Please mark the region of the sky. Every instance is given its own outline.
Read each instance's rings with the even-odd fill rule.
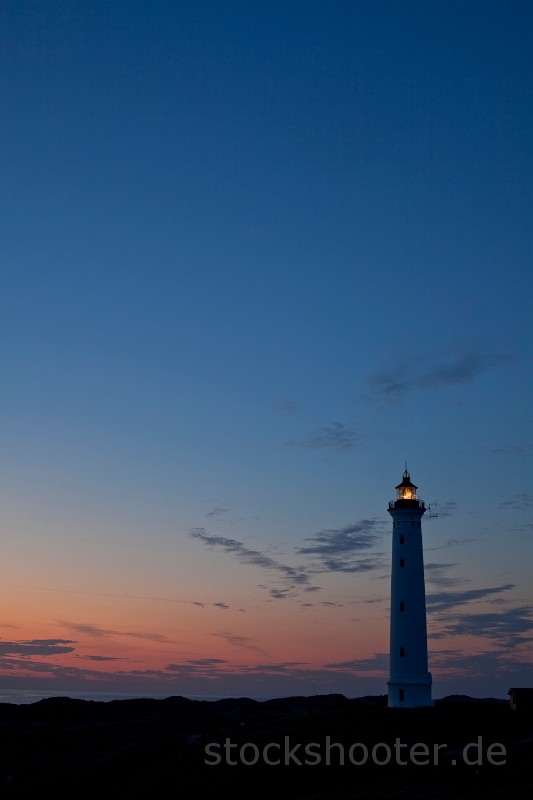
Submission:
[[[430,667],[435,698],[453,694],[505,697],[510,686],[530,686],[533,663],[532,381],[533,129],[533,6],[525,0],[404,0],[76,0],[3,0],[0,6],[1,353],[0,478],[0,688],[200,696],[385,695],[388,676],[391,520],[386,510],[406,466],[430,510],[423,519]]]

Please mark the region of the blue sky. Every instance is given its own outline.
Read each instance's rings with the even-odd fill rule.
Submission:
[[[0,12],[2,200],[2,398],[0,495],[5,541],[2,638],[14,642],[65,641],[79,659],[105,635],[108,659],[128,658],[149,688],[153,670],[204,660],[201,673],[182,693],[217,683],[220,692],[285,693],[320,686],[354,695],[385,690],[390,522],[385,509],[406,462],[424,500],[438,503],[439,519],[424,521],[436,691],[505,694],[509,685],[527,685],[531,667],[531,490],[532,10],[527,2],[208,2],[204,1],[3,2]],[[65,667],[56,644],[41,671],[51,688],[89,680],[114,681],[112,673],[57,672]],[[121,651],[137,620],[148,643],[166,636],[163,651]],[[252,687],[245,683],[240,658],[260,655],[268,669]],[[328,566],[308,542],[315,537],[352,560]],[[311,605],[294,589],[292,568],[308,590],[318,575]],[[10,660],[1,681],[34,681]],[[281,663],[299,664],[283,684],[272,678]],[[116,596],[146,598],[119,611]],[[374,659],[379,671],[361,676],[360,665]],[[164,614],[154,597],[164,597],[175,614]],[[286,641],[276,644],[274,632],[286,623]],[[66,597],[76,618],[64,625]],[[354,663],[337,673],[324,665]],[[133,672],[116,679],[130,686]]]

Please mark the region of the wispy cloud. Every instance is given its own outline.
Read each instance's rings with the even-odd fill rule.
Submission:
[[[338,452],[345,452],[352,451],[356,446],[359,437],[355,430],[340,422],[332,422],[331,424],[317,429],[302,440],[294,440],[287,442],[287,447],[302,447],[314,449],[323,449]]]
[[[256,644],[254,640],[249,637],[240,636],[228,631],[211,634],[214,636],[222,639],[231,646],[251,651],[256,652],[262,655],[267,655],[263,648]]]
[[[114,629],[105,628],[102,626],[84,623],[78,623],[66,621],[60,621],[57,623],[71,630],[78,632],[76,633],[87,635],[96,638],[123,636],[148,640],[162,643],[171,641],[165,636],[153,632],[133,631],[122,631]]]
[[[317,607],[336,608],[340,608],[344,607],[344,604],[330,601],[320,601],[316,603],[298,601],[302,608],[306,608]]]
[[[324,668],[354,672],[372,672],[377,671],[385,675],[389,669],[389,653],[378,653],[369,658],[363,659],[354,659],[344,662],[330,663],[324,664]]]
[[[296,668],[305,666],[306,662],[279,662],[272,664],[259,664],[248,667],[245,668],[247,672],[256,673],[263,673],[267,675],[278,674],[287,674],[285,673],[293,674]]]
[[[340,528],[323,530],[304,540],[313,543],[297,550],[298,554],[315,556],[318,561],[318,570],[333,572],[365,572],[383,566],[383,558],[381,554],[376,554],[362,557],[360,552],[374,547],[381,538],[381,534],[378,523],[374,520],[365,519]]]
[[[206,517],[211,518],[219,517],[229,512],[231,509],[226,506],[222,505],[216,507],[206,514]]]
[[[506,584],[501,586],[467,590],[456,592],[447,592],[429,593],[426,598],[427,607],[433,611],[444,611],[471,602],[481,600],[496,595],[514,588],[514,584]]]
[[[233,556],[242,563],[258,567],[278,575],[278,579],[272,584],[257,584],[270,593],[271,599],[285,599],[293,597],[302,592],[318,592],[321,586],[310,585],[311,578],[318,573],[335,572],[357,573],[370,571],[383,568],[387,561],[382,552],[369,552],[380,541],[382,534],[379,523],[375,520],[364,519],[341,528],[325,529],[305,539],[303,547],[296,548],[295,555],[311,559],[309,566],[290,566],[260,551],[248,547],[238,540],[208,534],[204,528],[196,528],[189,531],[189,535],[211,548],[217,548]]]
[[[507,455],[516,455],[524,453],[529,453],[533,449],[533,445],[529,444],[524,445],[508,444],[501,447],[494,448],[490,451],[496,454]]]
[[[529,674],[532,666],[531,656],[522,658],[515,650],[510,652],[508,647],[492,649],[488,652],[476,653],[465,653],[463,649],[436,650],[431,655],[432,670],[440,674],[440,682],[448,676],[460,675],[463,685],[466,678],[476,678],[476,685],[480,686],[478,678],[485,682],[488,674],[498,677],[500,684],[506,687],[517,683],[512,676],[516,674],[520,675]]]
[[[158,671],[158,677],[163,678],[168,678],[170,674],[174,678],[186,679],[195,678],[211,680],[215,679],[220,676],[222,670],[227,663],[225,659],[215,658],[203,658],[201,659],[192,659],[179,663],[172,663],[167,665],[163,672]]]
[[[509,500],[500,502],[500,505],[505,508],[510,508],[519,511],[527,511],[533,508],[533,493],[529,492],[516,494]]]
[[[457,577],[452,577],[445,574],[447,571],[456,567],[458,563],[433,563],[429,562],[425,564],[424,569],[427,583],[435,586],[444,587],[450,587],[459,585],[467,582],[465,578]]]
[[[509,356],[487,351],[479,347],[470,346],[453,346],[433,353],[419,354],[411,353],[410,359],[404,358],[382,367],[370,375],[367,382],[373,399],[382,399],[397,400],[410,392],[417,390],[435,390],[452,387],[468,383],[483,373],[510,360]]]
[[[454,547],[461,546],[479,541],[478,537],[467,537],[459,539],[448,539],[441,545],[435,547],[431,547],[425,548],[426,552],[448,549]]]
[[[230,606],[223,602],[211,602],[195,601],[191,601],[190,604],[201,608],[205,608],[212,607],[221,609],[226,610],[230,608]]]
[[[66,639],[35,639],[15,642],[8,642],[0,641],[0,655],[47,656],[70,653],[76,649],[72,646],[78,642]]]
[[[460,618],[447,621],[442,632],[447,636],[476,636],[492,640],[500,646],[515,648],[526,641],[530,642],[531,638],[524,635],[533,632],[533,606],[526,605],[519,607],[492,612],[461,614]]]
[[[512,527],[511,530],[519,534],[525,534],[529,535],[533,533],[533,522],[528,522],[526,523],[521,523]]]
[[[100,662],[111,662],[128,661],[129,659],[118,657],[107,656],[99,655],[94,655],[78,655],[75,657],[85,660]]]
[[[270,590],[272,597],[277,599],[291,596],[295,587],[301,587],[309,583],[310,575],[301,567],[297,568],[287,565],[259,551],[247,547],[240,541],[220,536],[209,535],[204,528],[196,528],[189,531],[190,536],[202,542],[205,546],[219,549],[237,558],[241,563],[259,567],[268,571],[276,573],[281,576],[283,584],[281,589],[275,587]]]

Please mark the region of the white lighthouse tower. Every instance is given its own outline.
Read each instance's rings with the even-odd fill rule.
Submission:
[[[412,482],[406,468],[402,482],[396,487],[397,500],[389,502],[388,510],[393,520],[393,532],[391,588],[390,645],[390,677],[388,683],[388,707],[416,707],[433,705],[431,694],[432,677],[428,669],[425,587],[422,541],[421,520],[426,510],[425,504],[417,498],[416,487]]]

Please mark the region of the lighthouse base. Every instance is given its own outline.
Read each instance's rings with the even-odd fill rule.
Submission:
[[[431,673],[427,673],[427,677],[420,679],[395,680],[391,679],[388,683],[388,707],[401,708],[430,707],[434,705],[431,695],[431,690],[432,680]]]

